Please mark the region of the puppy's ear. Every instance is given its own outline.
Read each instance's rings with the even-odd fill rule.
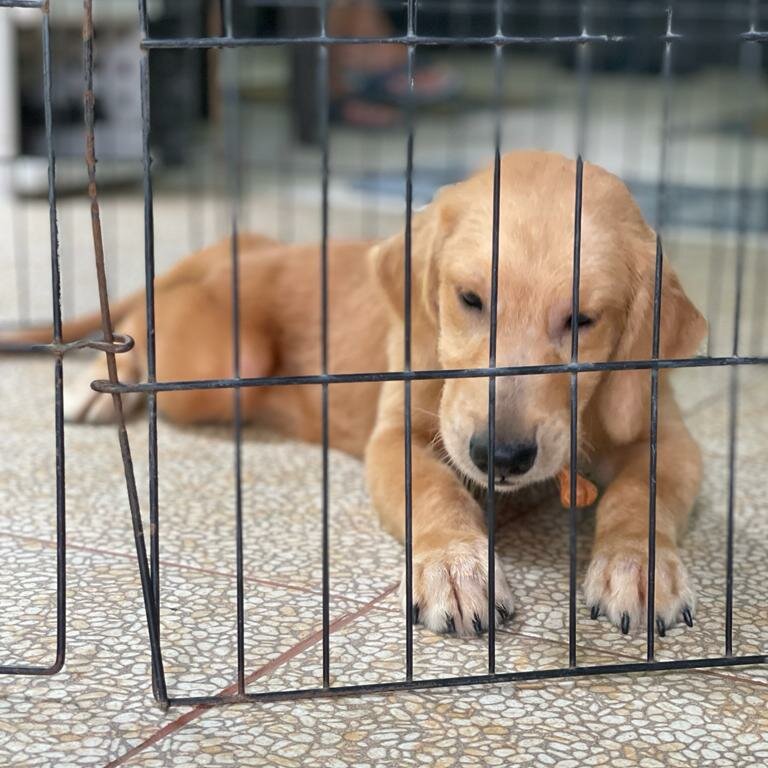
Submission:
[[[431,204],[413,214],[411,222],[411,309],[413,319],[422,318],[433,326],[437,326],[439,273],[437,261],[440,248],[452,230],[455,219],[454,212],[445,199],[445,192],[440,190]],[[404,316],[405,233],[402,232],[370,248],[368,257],[375,278],[382,289],[391,308],[401,320]]]
[[[599,405],[602,422],[610,437],[620,445],[638,439],[648,428],[650,417],[650,375],[648,370],[612,371],[603,382]],[[653,320],[653,303],[655,280],[655,246],[651,238],[644,238],[632,250],[634,294],[628,306],[622,334],[613,357],[616,360],[643,360],[652,358]],[[687,296],[674,270],[665,263],[663,267],[662,279],[659,348],[659,358],[686,358],[694,355],[707,332],[707,322]]]

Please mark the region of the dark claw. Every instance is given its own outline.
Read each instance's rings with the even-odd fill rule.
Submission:
[[[412,607],[412,624],[419,624],[420,614],[420,607],[418,603],[414,603]]]
[[[665,637],[666,631],[666,627],[664,621],[658,616],[656,620],[656,625],[659,637]]]
[[[510,619],[511,615],[510,611],[502,604],[496,603],[496,609],[498,612],[501,619],[502,623],[506,623]]]
[[[622,634],[628,634],[630,626],[630,619],[629,614],[625,612],[622,614],[621,621],[621,630]]]
[[[693,627],[693,618],[690,607],[686,606],[682,612],[683,619],[688,627]]]
[[[446,632],[450,634],[455,634],[456,630],[455,621],[453,615],[446,614]]]
[[[590,612],[590,616],[592,620],[597,620],[600,614],[600,606],[596,604],[591,607]]]
[[[480,618],[476,612],[473,616],[473,628],[477,634],[482,634],[483,630],[482,623]]]

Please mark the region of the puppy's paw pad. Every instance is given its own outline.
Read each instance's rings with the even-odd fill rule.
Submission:
[[[591,618],[596,619],[603,614],[624,634],[632,634],[645,627],[647,614],[647,592],[648,580],[647,547],[639,544],[599,549],[593,557],[584,584],[584,591]],[[695,598],[689,583],[687,572],[675,549],[671,547],[657,547],[655,577],[655,624],[657,633],[663,637],[669,628],[681,622],[693,627]]]
[[[488,594],[487,540],[478,538],[467,542],[458,542],[441,549],[428,550],[414,553],[413,564],[413,621],[437,633],[466,635],[476,635],[487,631],[489,623]],[[496,557],[495,580],[495,625],[499,626],[509,620],[513,613],[513,597]],[[401,582],[401,601],[405,607],[405,578]]]

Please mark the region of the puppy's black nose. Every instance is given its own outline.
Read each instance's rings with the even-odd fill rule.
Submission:
[[[523,442],[513,441],[496,443],[494,454],[494,460],[495,472],[501,477],[512,475],[522,475],[529,471],[535,462],[537,454],[537,444],[533,442]],[[488,433],[476,433],[470,440],[469,448],[470,458],[478,469],[483,472],[488,472]]]

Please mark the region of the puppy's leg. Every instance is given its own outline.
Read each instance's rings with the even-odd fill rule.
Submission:
[[[598,611],[604,614],[625,633],[645,624],[648,568],[649,446],[646,440],[622,449],[619,456],[619,469],[598,506],[596,531],[592,559],[584,585],[586,601],[594,613]],[[701,459],[698,447],[686,429],[673,402],[667,402],[667,406],[674,412],[659,425],[657,469],[655,599],[656,628],[662,636],[667,628],[682,620],[692,626],[694,595],[676,546],[684,530],[701,481]]]
[[[488,570],[487,555],[488,541],[483,512],[450,468],[437,457],[427,443],[414,434],[412,448],[413,601],[415,619],[435,632],[478,633],[488,628]],[[404,430],[391,425],[380,425],[374,433],[366,451],[366,465],[369,487],[383,527],[402,542],[405,537],[404,462]],[[496,623],[506,620],[513,612],[512,596],[497,558],[495,571]],[[405,600],[405,579],[401,583],[401,597]]]

